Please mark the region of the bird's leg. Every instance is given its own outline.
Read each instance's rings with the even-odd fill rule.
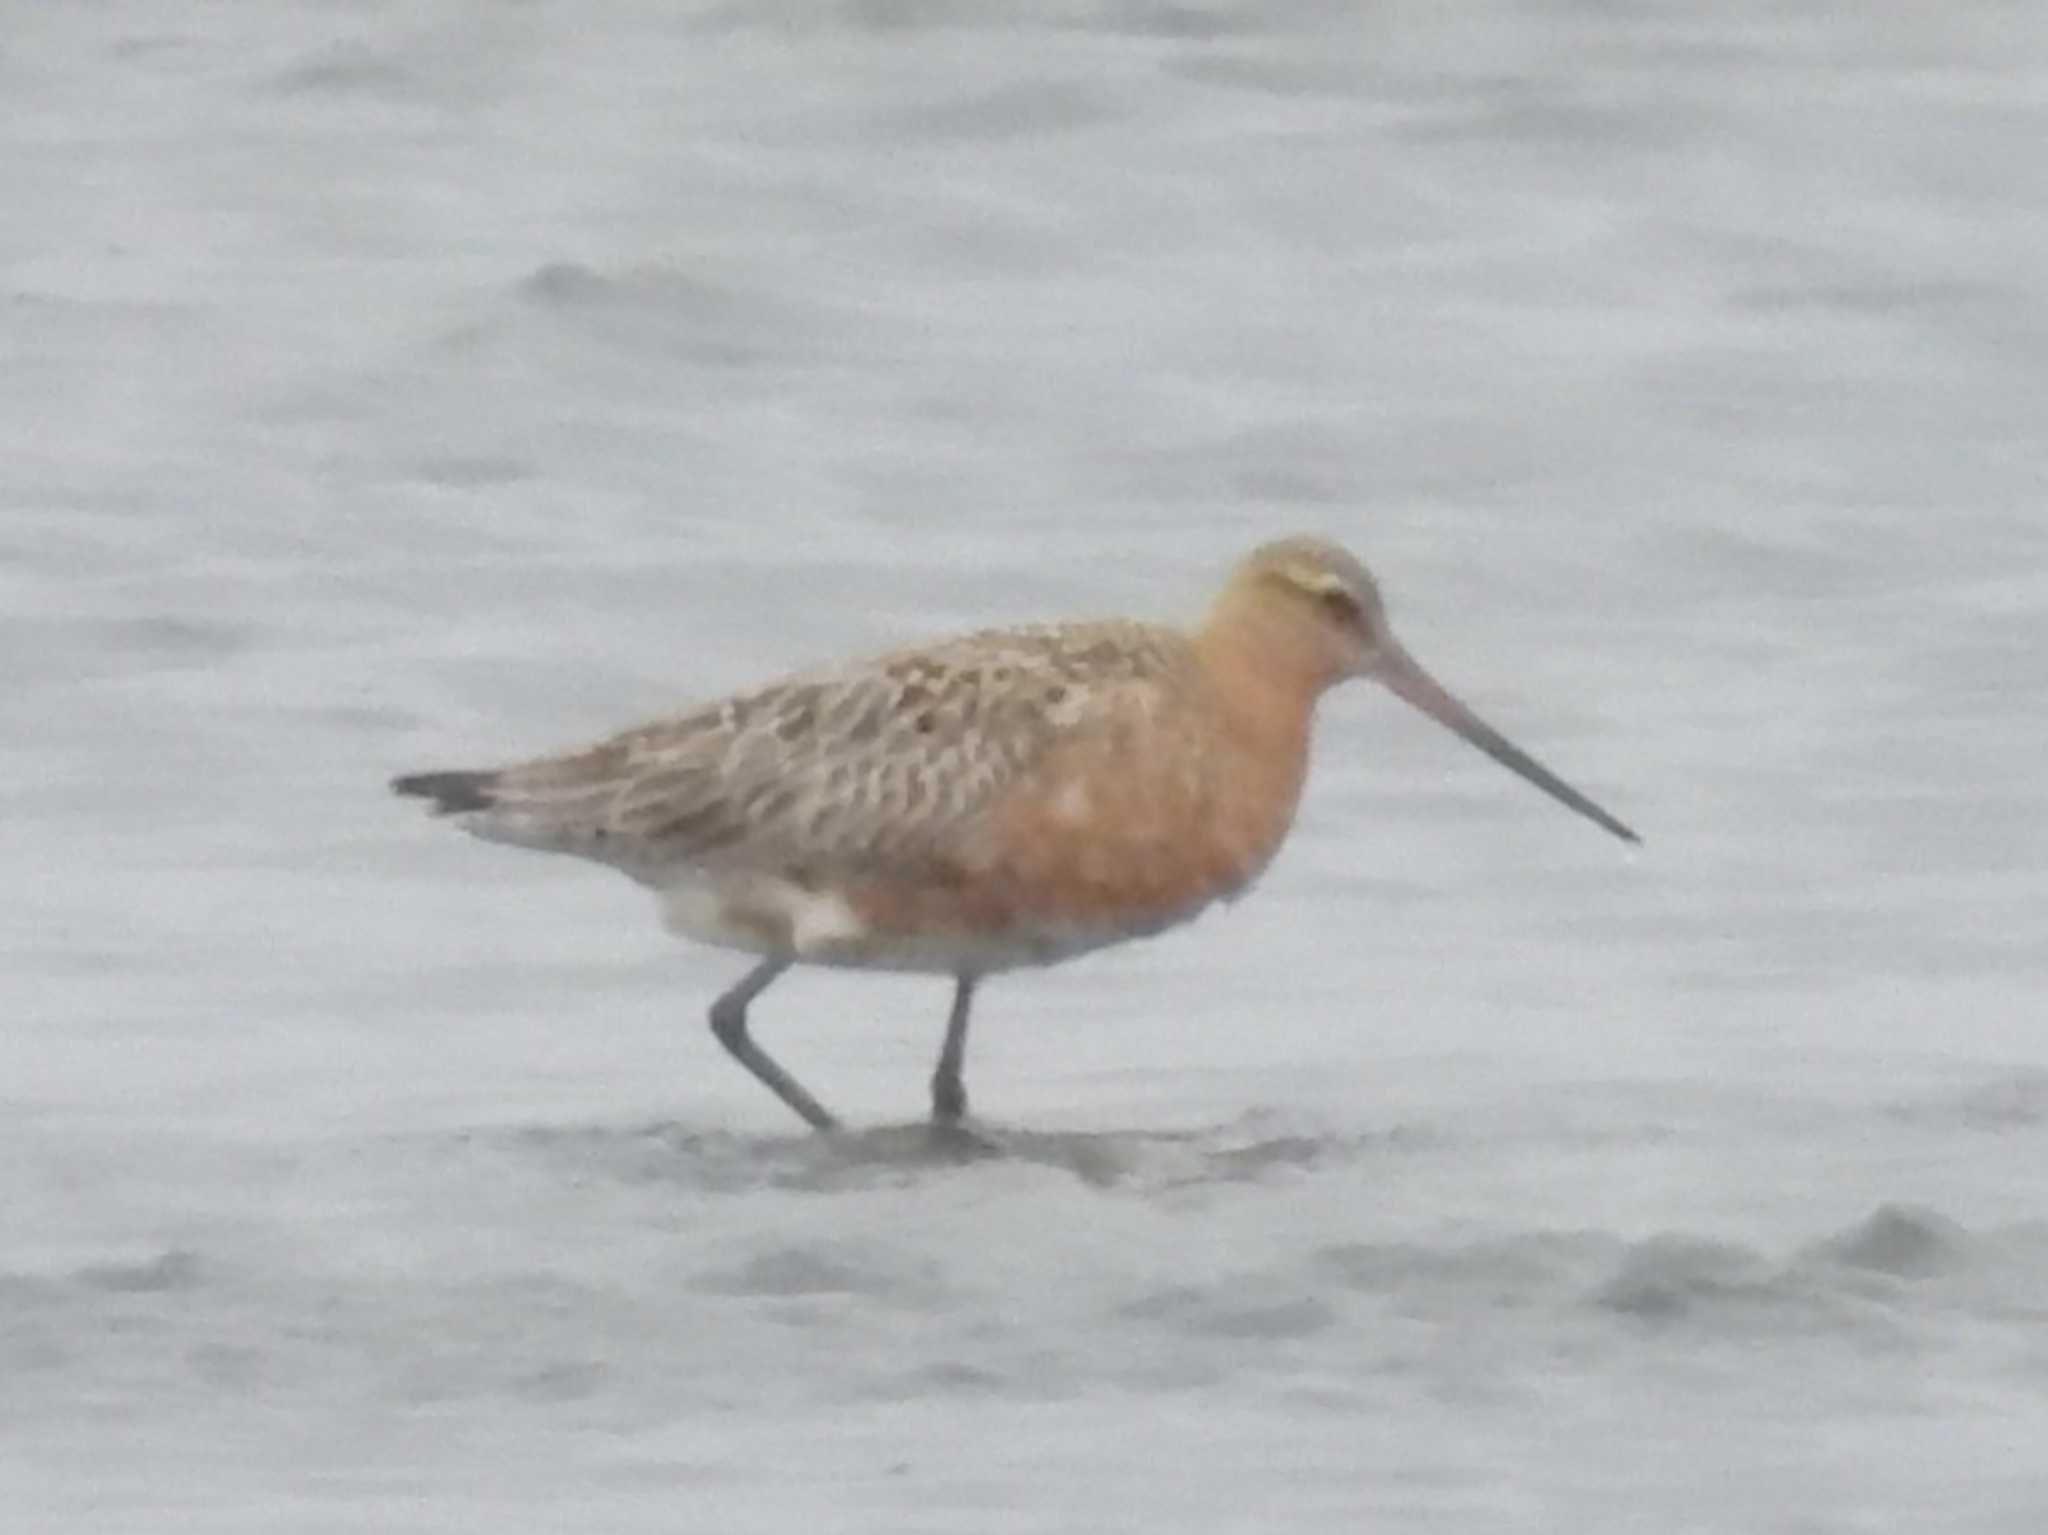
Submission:
[[[770,956],[714,1002],[709,1013],[713,1033],[736,1060],[816,1130],[827,1131],[838,1129],[838,1121],[805,1089],[752,1041],[747,1031],[746,1012],[748,1005],[794,963],[788,956]]]
[[[967,1028],[976,979],[969,974],[958,977],[944,1042],[931,1082],[933,1120],[936,1125],[955,1126],[966,1114],[967,1098],[962,1075]]]

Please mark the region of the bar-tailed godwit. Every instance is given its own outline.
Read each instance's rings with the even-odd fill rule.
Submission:
[[[1285,839],[1304,782],[1314,708],[1327,687],[1358,676],[1379,682],[1567,806],[1628,842],[1637,834],[1497,733],[1431,678],[1393,637],[1375,581],[1357,559],[1326,539],[1294,536],[1257,548],[1234,568],[1203,621],[1191,630],[1120,620],[990,630],[815,670],[566,752],[492,770],[415,773],[392,783],[482,838],[604,862],[653,889],[671,931],[760,958],[710,1009],[710,1026],[730,1054],[815,1128],[832,1129],[836,1119],[748,1035],[747,1007],[794,963],[934,973],[954,979],[953,1003],[930,1090],[934,1120],[953,1125],[966,1113],[962,1068],[971,1000],[982,978],[1162,931],[1246,890]]]

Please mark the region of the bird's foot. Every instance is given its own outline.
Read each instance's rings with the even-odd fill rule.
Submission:
[[[1002,1145],[991,1136],[956,1119],[946,1119],[935,1117],[929,1125],[928,1144],[934,1154],[948,1159],[962,1161],[978,1160],[1002,1155]]]

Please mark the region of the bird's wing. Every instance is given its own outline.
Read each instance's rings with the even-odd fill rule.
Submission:
[[[447,807],[483,837],[598,859],[646,879],[666,869],[874,869],[913,866],[942,848],[948,834],[1022,784],[1053,749],[1169,707],[1186,689],[1192,663],[1178,634],[1126,622],[992,631],[805,674],[691,712],[622,732],[591,747],[465,778],[465,801]]]

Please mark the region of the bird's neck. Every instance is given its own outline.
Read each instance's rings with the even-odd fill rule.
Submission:
[[[1266,866],[1286,836],[1305,783],[1315,702],[1331,680],[1326,662],[1278,623],[1250,608],[1220,606],[1190,638],[1218,713],[1221,751],[1216,761],[1209,833],[1223,866],[1216,886],[1227,893],[1242,889]]]
[[[1207,617],[1190,638],[1203,669],[1233,714],[1271,730],[1285,726],[1305,739],[1318,698],[1342,676],[1318,636],[1291,613],[1275,611],[1270,600],[1234,584],[1224,590]]]
[[[1315,707],[1322,692],[1336,680],[1327,656],[1298,625],[1228,591],[1191,638],[1193,648],[1217,700],[1234,744],[1253,758],[1265,762],[1279,775],[1297,779],[1304,768]]]

